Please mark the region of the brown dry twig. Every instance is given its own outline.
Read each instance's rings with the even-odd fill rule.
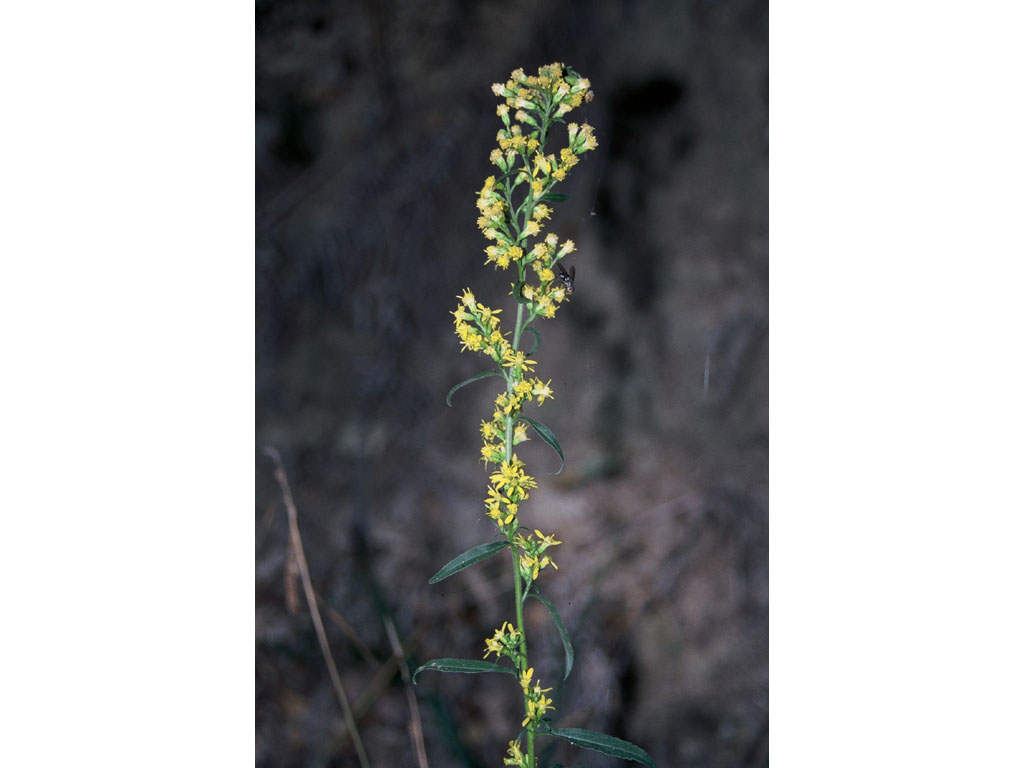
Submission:
[[[288,516],[290,549],[295,559],[322,653],[328,668],[335,691],[342,708],[345,722],[353,741],[362,768],[371,768],[358,732],[353,714],[330,650],[324,626],[321,618],[303,550],[301,538],[297,522],[297,512],[292,496],[280,454],[275,448],[269,446],[264,448],[264,452],[275,464],[274,477],[281,489]]]
[[[390,617],[385,617],[385,628],[395,657],[399,663],[401,674],[405,687],[410,710],[410,721],[409,726],[411,738],[415,747],[420,768],[429,768],[427,760],[423,736],[422,723],[415,694],[412,688],[412,682],[404,652],[393,622]]]

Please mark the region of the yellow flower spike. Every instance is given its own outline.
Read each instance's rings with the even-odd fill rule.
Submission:
[[[524,587],[539,577],[541,570],[558,567],[545,550],[561,543],[551,535],[525,526],[518,513],[537,484],[513,449],[529,438],[525,409],[553,398],[551,383],[533,375],[538,361],[527,355],[526,329],[533,332],[536,349],[541,335],[532,324],[539,317],[552,317],[568,295],[554,265],[576,248],[573,242],[545,230],[552,218],[551,202],[565,197],[553,194],[541,202],[580,162],[581,155],[597,146],[592,127],[579,121],[568,124],[568,146],[551,141],[561,117],[591,98],[590,82],[558,62],[542,66],[531,76],[520,69],[511,73],[507,81],[491,84],[501,128],[497,131],[495,148],[489,150],[491,167],[499,170],[486,178],[474,198],[477,225],[484,238],[485,264],[506,270],[516,263],[514,326],[501,333],[502,311],[477,302],[469,288],[464,289],[453,317],[455,333],[464,350],[479,351],[496,364],[489,373],[503,375],[502,391],[496,392],[492,414],[480,423],[480,458],[488,469],[484,510],[513,548],[516,599],[522,600]],[[541,722],[554,707],[528,662],[523,633],[507,621],[485,641],[485,657],[509,658],[520,679],[527,737],[510,740],[503,765],[537,768],[534,737],[547,728]],[[526,266],[532,265],[531,276],[526,275]]]

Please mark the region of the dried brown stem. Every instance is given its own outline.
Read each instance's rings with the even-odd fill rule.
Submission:
[[[429,768],[424,745],[422,723],[415,694],[413,691],[411,677],[405,655],[400,642],[393,622],[390,617],[384,617],[385,628],[394,654],[399,663],[401,674],[405,687],[410,710],[410,735],[416,751],[419,768]]]
[[[290,547],[295,557],[303,587],[322,653],[328,668],[335,692],[341,705],[345,722],[354,744],[360,764],[364,768],[371,768],[358,732],[353,714],[330,650],[325,630],[318,607],[302,545],[297,519],[297,512],[292,496],[286,473],[279,453],[274,447],[267,447],[263,450],[275,464],[274,477],[281,489],[288,516],[289,526]]]

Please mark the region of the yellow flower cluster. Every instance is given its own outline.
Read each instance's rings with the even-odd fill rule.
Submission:
[[[484,656],[485,660],[491,653],[495,653],[498,658],[505,656],[511,658],[515,664],[519,658],[522,633],[506,620],[499,629],[495,630],[493,636],[485,641],[487,651]]]
[[[503,764],[509,766],[515,766],[518,768],[528,768],[527,758],[521,751],[518,741],[514,740],[509,742],[508,756],[503,760]]]
[[[480,351],[500,365],[509,387],[495,397],[495,406],[490,420],[481,422],[482,447],[481,458],[486,463],[501,464],[507,460],[506,447],[506,432],[510,418],[513,424],[512,446],[528,440],[525,423],[516,421],[525,403],[535,400],[541,405],[548,399],[553,399],[550,378],[546,383],[539,378],[529,375],[537,363],[521,350],[515,350],[500,328],[499,310],[490,308],[477,302],[468,287],[459,298],[457,309],[452,312],[456,333],[462,341],[462,350]],[[496,512],[490,516],[496,520],[508,518],[510,513],[500,514]],[[517,505],[518,499],[510,502]]]
[[[526,703],[526,716],[521,725],[525,727],[530,723],[539,724],[544,715],[550,710],[555,709],[552,705],[552,700],[543,694],[553,689],[543,689],[539,682],[532,682],[534,669],[531,667],[520,675],[520,684],[523,690]]]
[[[496,110],[505,127],[497,133],[498,147],[491,152],[490,160],[501,172],[501,177],[489,176],[477,197],[478,226],[485,237],[493,242],[485,248],[486,262],[506,270],[513,264],[518,265],[519,281],[513,285],[518,292],[517,299],[527,301],[532,316],[554,317],[557,308],[567,297],[563,284],[557,279],[554,268],[556,262],[575,249],[571,240],[558,250],[558,236],[550,235],[531,249],[527,240],[541,234],[544,222],[552,214],[544,199],[579,161],[579,156],[598,147],[592,126],[568,123],[569,145],[555,154],[544,151],[548,127],[593,96],[588,80],[560,63],[540,67],[536,76],[527,76],[521,69],[514,71],[506,82],[492,84],[492,91],[505,101]],[[525,267],[532,264],[539,278],[539,285],[526,283]]]
[[[484,503],[489,517],[504,529],[511,527],[512,531],[518,525],[515,521],[520,503],[529,497],[529,490],[537,487],[537,482],[523,471],[524,464],[514,453],[510,461],[502,461],[497,471],[491,474],[487,491],[488,496]],[[500,451],[500,445],[495,448]]]
[[[550,565],[557,570],[558,566],[544,551],[550,547],[559,545],[561,541],[556,541],[553,536],[543,534],[535,528],[534,533],[536,537],[528,533],[524,536],[521,532],[516,535],[515,542],[521,551],[519,565],[522,576],[529,582],[537,579],[540,571]]]
[[[462,350],[480,351],[492,358],[496,362],[501,363],[511,351],[512,345],[500,331],[500,320],[497,316],[503,310],[490,308],[482,304],[477,303],[471,291],[467,288],[459,298],[460,303],[456,310],[450,314],[454,315],[455,331],[462,341]]]

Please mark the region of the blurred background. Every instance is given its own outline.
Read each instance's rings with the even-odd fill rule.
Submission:
[[[540,586],[560,610],[577,651],[572,675],[561,683],[562,647],[542,605],[528,605],[531,661],[556,700],[555,725],[608,732],[644,747],[661,766],[766,766],[768,738],[768,3],[750,0],[559,2],[257,1],[256,8],[256,761],[258,766],[349,766],[358,765],[305,604],[289,600],[287,516],[263,445],[280,450],[294,494],[307,558],[334,656],[374,766],[416,766],[408,696],[385,627],[392,623],[413,666],[435,657],[482,658],[484,639],[514,614],[506,559],[498,556],[431,587],[426,580],[451,557],[493,536],[482,506],[488,473],[479,461],[479,422],[488,415],[498,386],[489,378],[460,390],[446,407],[448,388],[485,368],[482,356],[460,352],[449,314],[467,285],[483,303],[511,311],[508,274],[483,266],[485,241],[476,228],[475,194],[492,170],[487,159],[499,127],[490,83],[560,60],[590,79],[596,98],[571,116],[594,125],[599,143],[558,189],[571,197],[557,207],[547,230],[575,240],[576,292],[553,321],[539,321],[538,375],[552,381],[555,399],[529,412],[559,436],[567,467],[537,438],[518,450],[540,485],[522,511],[523,524],[556,534],[558,571],[545,571]],[[414,689],[431,766],[494,766],[520,728],[521,696],[510,678],[424,673]],[[623,763],[548,740],[547,764],[609,766]]]

